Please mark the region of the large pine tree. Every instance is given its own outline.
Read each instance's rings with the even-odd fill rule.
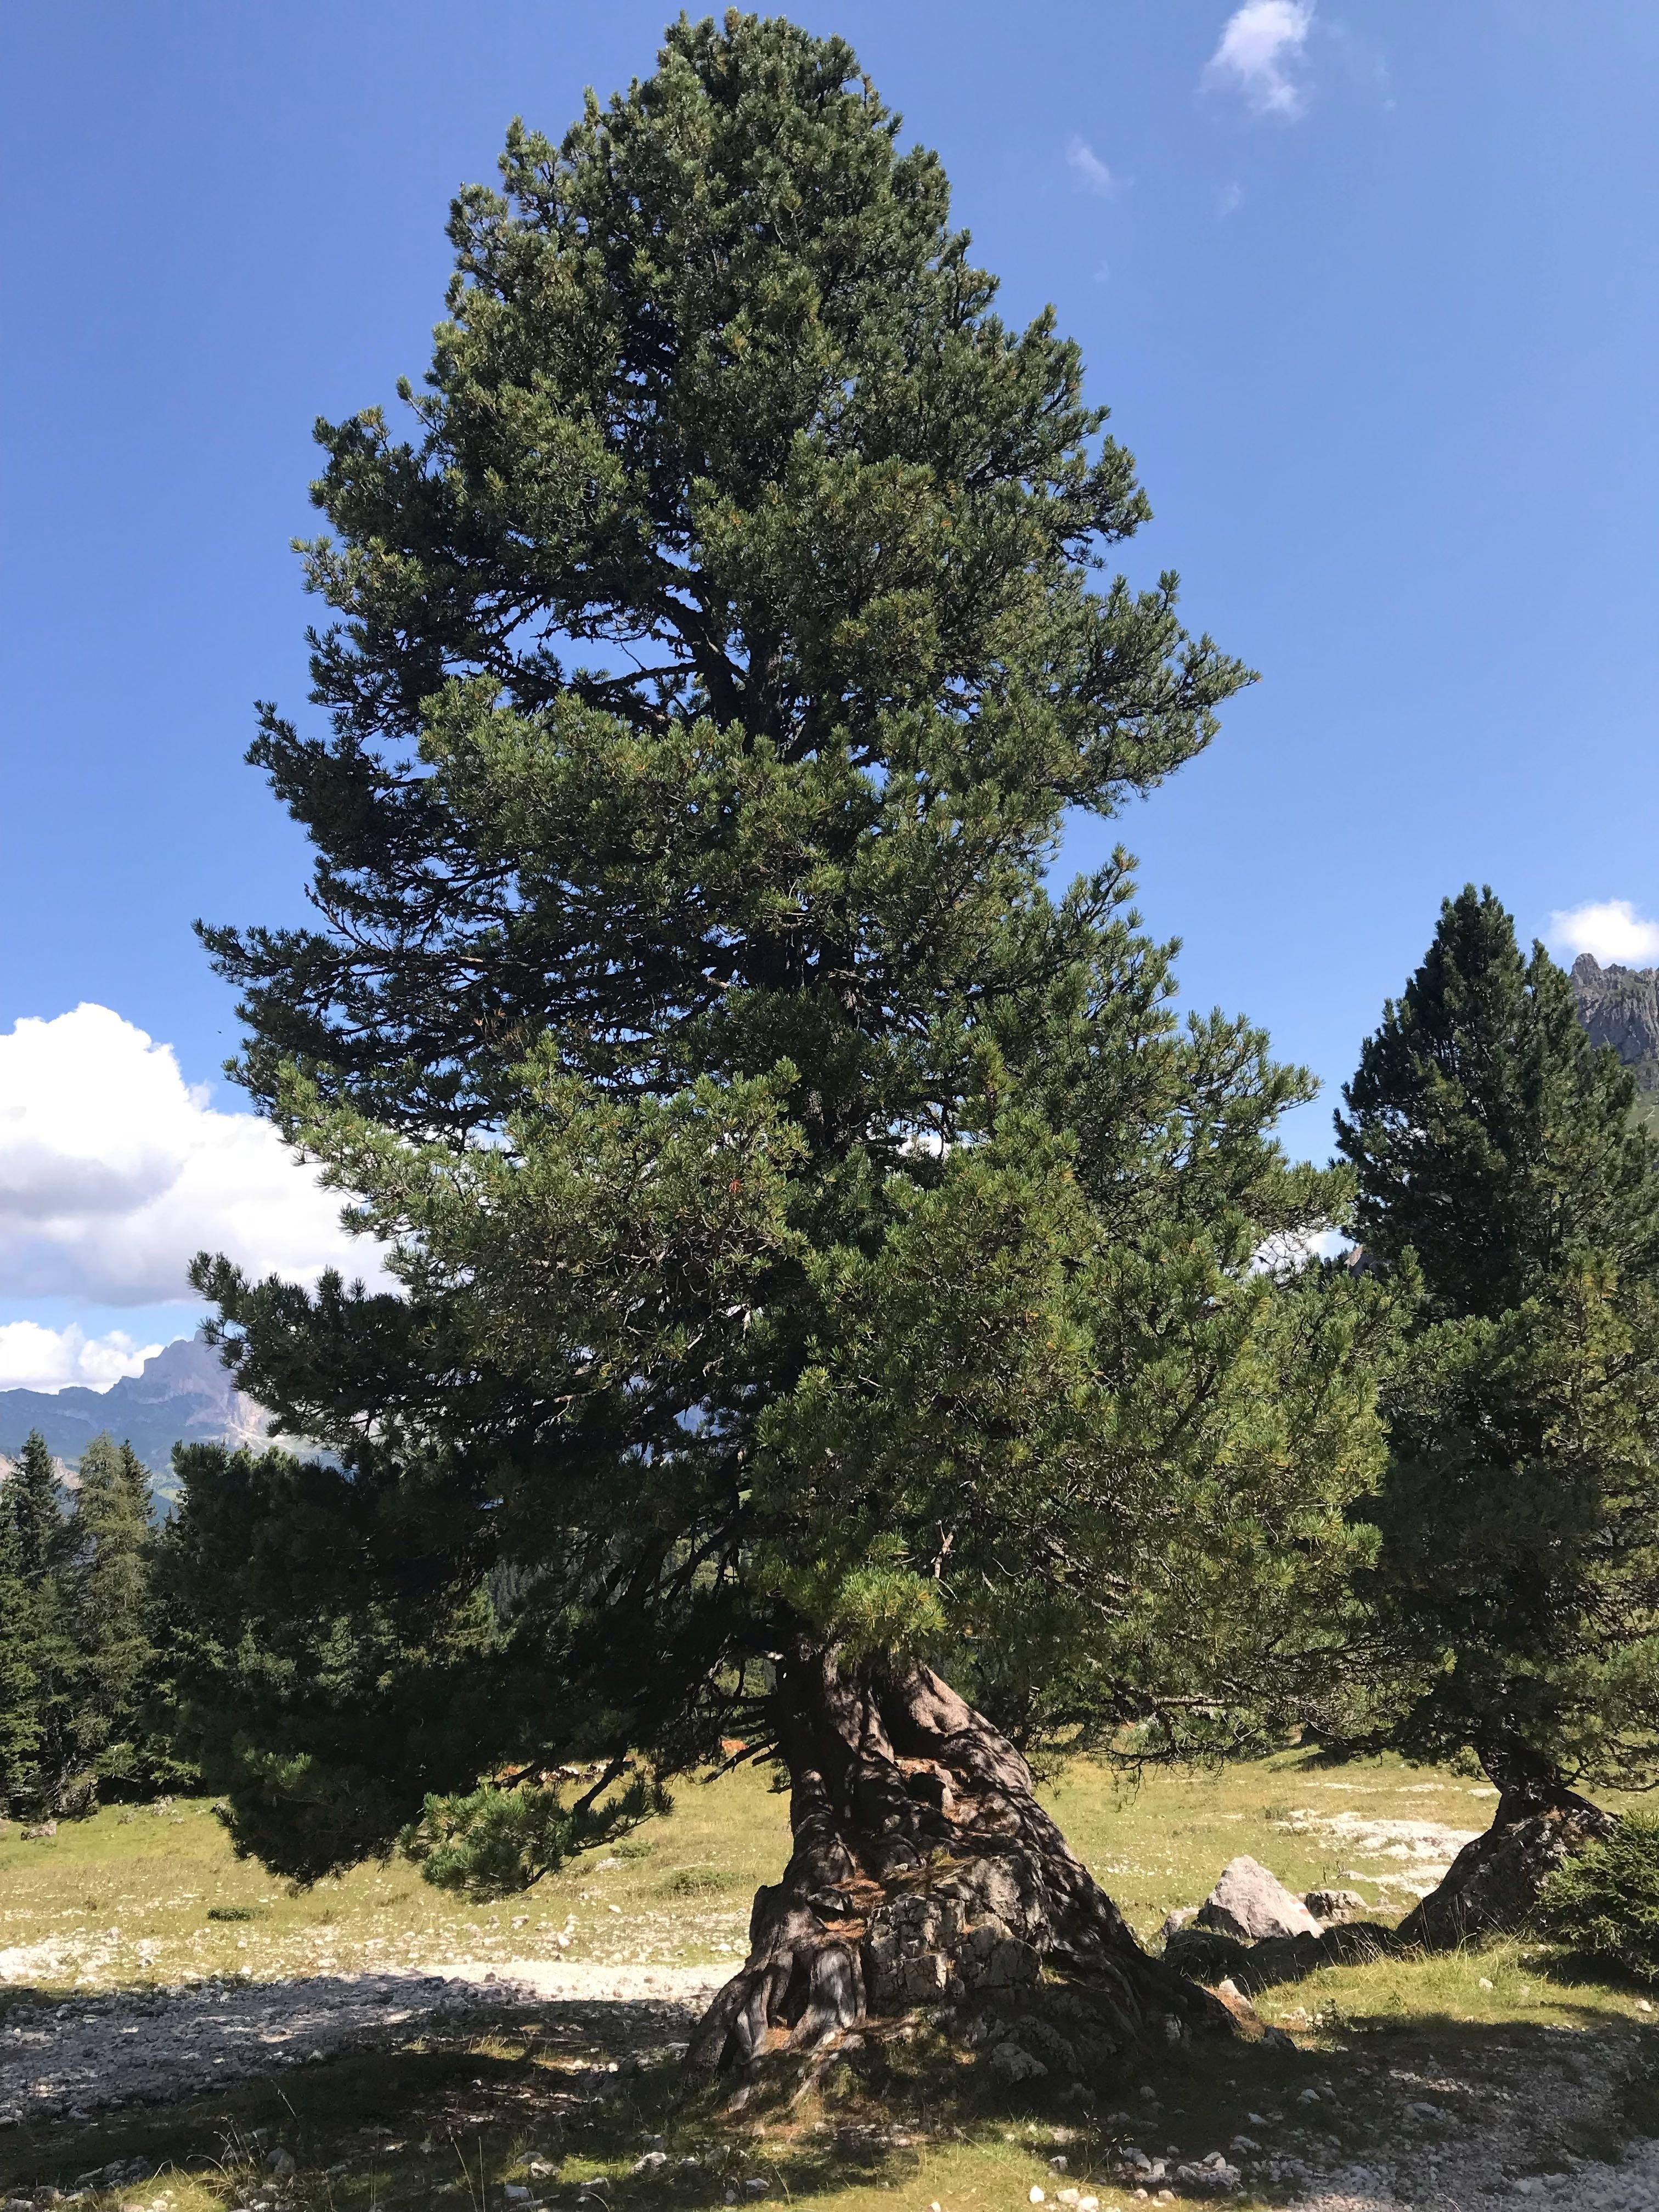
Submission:
[[[586,1829],[536,1787],[470,1794],[483,1772],[641,1758],[660,1776],[714,1759],[733,1737],[789,1771],[795,1851],[756,1914],[754,1955],[708,2015],[695,2056],[731,2063],[881,2007],[1066,1968],[1090,1993],[1087,2033],[1111,2048],[1156,2015],[1218,2020],[1220,2008],[1148,1958],[1038,1807],[1014,1741],[1204,1750],[1254,1738],[1301,1688],[1354,1540],[1344,1509],[1373,1463],[1365,1288],[1316,1268],[1280,1279],[1254,1255],[1328,1218],[1340,1193],[1280,1159],[1272,1125],[1309,1086],[1241,1022],[1174,1023],[1168,956],[1138,933],[1121,854],[1055,899],[1044,886],[1068,813],[1109,816],[1201,750],[1245,671],[1178,623],[1175,583],[1093,579],[1149,509],[1049,316],[1011,331],[950,217],[940,165],[898,131],[843,43],[737,15],[670,30],[657,73],[552,143],[515,125],[496,191],[463,192],[451,220],[458,269],[409,443],[375,410],[328,426],[309,579],[340,617],[314,644],[321,734],[267,714],[254,756],[318,849],[313,929],[208,933],[249,1022],[244,1079],[393,1248],[391,1290],[248,1283],[223,1261],[199,1265],[243,1384],[340,1465],[194,1449],[168,1561],[189,1719],[244,1846],[303,1875],[384,1848],[428,1800],[416,1846],[456,1879],[530,1875]]]
[[[1431,1759],[1474,1753],[1501,1791],[1494,1833],[1565,1813],[1586,1824],[1578,1787],[1648,1787],[1659,1778],[1659,1151],[1632,1121],[1632,1080],[1611,1052],[1591,1047],[1576,1015],[1569,980],[1539,945],[1523,957],[1502,904],[1471,885],[1445,904],[1430,953],[1364,1051],[1337,1131],[1358,1180],[1358,1220],[1369,1249],[1391,1267],[1413,1254],[1423,1289],[1419,1318],[1384,1395],[1390,1444],[1387,1479],[1372,1510],[1383,1537],[1370,1587],[1394,1671],[1392,1735],[1402,1749]],[[1447,1894],[1417,1917],[1423,1933],[1457,1935],[1486,1915],[1476,1893],[1497,1887],[1485,1845],[1455,1869]]]

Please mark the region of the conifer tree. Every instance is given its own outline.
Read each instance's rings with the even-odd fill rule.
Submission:
[[[41,1589],[58,1574],[64,1562],[67,1524],[60,1498],[58,1471],[44,1437],[37,1429],[27,1437],[5,1492],[18,1535],[21,1574],[30,1590]]]
[[[65,1618],[64,1574],[66,1562],[67,1522],[60,1500],[58,1471],[44,1437],[37,1430],[29,1433],[0,1498],[15,1533],[19,1577],[24,1595],[21,1634],[33,1683],[33,1778],[35,1791],[51,1802],[66,1771],[71,1653]]]
[[[1337,1115],[1338,1146],[1358,1170],[1357,1231],[1370,1251],[1390,1264],[1409,1246],[1423,1278],[1425,1315],[1433,1317],[1492,1316],[1519,1306],[1577,1257],[1599,1253],[1643,1275],[1659,1267],[1659,1191],[1651,1140],[1631,1123],[1634,1080],[1612,1052],[1591,1048],[1577,1015],[1569,978],[1539,945],[1523,959],[1510,917],[1492,893],[1469,885],[1443,906],[1433,944],[1399,1002],[1390,1001],[1344,1094],[1350,1118]]]
[[[1169,954],[1139,933],[1122,854],[1056,897],[1044,880],[1069,811],[1109,816],[1203,750],[1246,671],[1177,621],[1176,580],[1091,581],[1149,509],[1050,315],[1011,331],[955,229],[938,160],[910,149],[842,42],[737,15],[670,29],[657,73],[551,143],[515,125],[496,191],[469,189],[453,210],[457,273],[409,443],[375,410],[328,426],[309,580],[340,617],[313,651],[327,735],[265,714],[254,756],[316,846],[318,927],[207,933],[244,998],[244,1080],[392,1249],[391,1290],[249,1283],[223,1261],[198,1265],[241,1384],[340,1464],[191,1447],[166,1558],[187,1721],[244,1849],[302,1875],[409,1839],[442,1880],[527,1880],[604,1824],[630,1758],[646,1763],[623,1814],[736,1738],[790,1774],[794,1856],[757,1907],[754,1954],[705,2021],[693,2057],[731,2064],[890,2006],[1067,1966],[1087,2046],[1113,2050],[1153,2017],[1224,2023],[1222,2008],[1146,1955],[1039,1807],[1015,1742],[1202,1752],[1260,1739],[1304,1688],[1359,1540],[1346,1509],[1373,1468],[1370,1289],[1337,1271],[1263,1272],[1256,1253],[1332,1218],[1341,1183],[1285,1165],[1272,1126],[1310,1086],[1241,1021],[1175,1022]],[[477,1783],[597,1759],[588,1802]]]
[[[106,1432],[95,1438],[82,1455],[65,1583],[74,1656],[70,1671],[70,1743],[74,1760],[101,1785],[133,1788],[143,1777],[140,1710],[154,1657],[149,1617],[149,1569],[150,1492],[148,1474],[130,1445],[118,1446]]]
[[[1430,954],[1364,1050],[1337,1131],[1358,1180],[1358,1222],[1369,1249],[1391,1265],[1413,1255],[1424,1283],[1419,1317],[1384,1395],[1390,1446],[1387,1479],[1373,1509],[1382,1540],[1370,1587],[1396,1670],[1392,1739],[1411,1755],[1436,1759],[1474,1753],[1501,1790],[1497,1832],[1553,1811],[1586,1814],[1578,1786],[1651,1787],[1659,1772],[1659,1152],[1632,1121],[1632,1080],[1611,1052],[1592,1048],[1576,1017],[1568,980],[1540,945],[1523,959],[1509,916],[1490,890],[1447,900]],[[1428,1933],[1467,1933],[1476,1874],[1490,1887],[1489,1853],[1475,1852],[1413,1923]]]
[[[40,1723],[28,1589],[23,1579],[21,1547],[9,1493],[13,1485],[9,1481],[0,1488],[0,1812],[13,1811],[33,1802],[38,1791]]]

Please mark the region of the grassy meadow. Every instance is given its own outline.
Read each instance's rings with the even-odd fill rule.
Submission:
[[[689,2092],[663,2045],[620,2051],[557,2004],[495,2017],[477,2030],[415,2035],[402,2047],[328,2060],[183,2105],[0,2131],[0,2191],[61,2187],[115,2157],[153,2159],[164,2169],[153,2181],[84,2192],[86,2203],[201,2212],[236,2206],[315,2212],[386,2212],[431,2201],[495,2208],[530,2199],[574,2206],[720,2205],[763,2194],[861,2211],[901,2200],[917,2212],[1014,2212],[1035,2186],[1095,2194],[1104,2209],[1131,2201],[1097,2176],[1117,2142],[1197,2158],[1263,2130],[1358,2155],[1389,2141],[1407,2081],[1486,2081],[1574,2065],[1573,2051],[1644,2050],[1654,2014],[1641,1991],[1583,1973],[1545,1947],[1513,1942],[1440,1958],[1332,1969],[1262,1992],[1256,2008],[1297,2036],[1295,2056],[1254,2046],[1138,2056],[1091,2094],[990,2090],[961,2054],[924,2033],[871,2051],[855,2077],[843,2063],[797,2104],[732,2110],[728,2089]],[[750,1891],[781,1869],[787,1844],[784,1801],[752,1770],[680,1789],[673,1812],[515,1899],[481,1907],[434,1892],[398,1860],[295,1893],[234,1856],[206,1802],[102,1812],[40,1841],[0,1838],[0,2037],[28,2008],[80,1996],[239,1975],[259,1980],[518,1958],[720,1966],[741,1956]],[[1290,1753],[1213,1774],[1158,1776],[1131,1788],[1085,1765],[1066,1771],[1045,1794],[1073,1844],[1147,1938],[1171,1907],[1200,1901],[1228,1858],[1249,1851],[1296,1890],[1334,1884],[1358,1890],[1382,1917],[1406,1909],[1458,1836],[1486,1824],[1492,1798],[1478,1781],[1383,1761],[1331,1767]],[[1659,2132],[1659,2116],[1633,2091],[1586,2136],[1585,2154],[1607,2155],[1619,2130]],[[295,2159],[293,2177],[273,2176],[264,2162],[276,2144]],[[639,2158],[659,2150],[667,2162],[635,2174]]]

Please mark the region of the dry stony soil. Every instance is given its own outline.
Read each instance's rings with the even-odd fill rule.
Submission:
[[[870,2034],[799,2095],[689,2087],[675,2060],[701,2002],[741,1958],[750,1894],[786,1857],[784,1801],[749,1771],[680,1790],[674,1811],[515,1900],[479,1908],[438,1893],[397,1860],[296,1893],[234,1856],[206,1802],[106,1811],[39,1841],[0,1832],[0,2212],[62,2199],[106,2212],[389,2212],[438,2202],[474,2212],[541,2204],[589,2212],[688,2212],[768,2198],[857,2212],[1093,2212],[1200,2192],[1173,2169],[1220,2152],[1244,2179],[1231,2204],[1352,2212],[1407,2205],[1434,2212],[1544,2200],[1573,2212],[1659,2212],[1659,2017],[1649,1996],[1535,1943],[1328,1970],[1259,1993],[1257,2011],[1290,2033],[1294,2051],[1247,2045],[1133,2051],[1109,2079],[998,2088],[981,2062],[938,2033]],[[1150,1942],[1169,1909],[1200,1901],[1228,1858],[1248,1851],[1295,1890],[1338,1885],[1359,1890],[1382,1919],[1404,1911],[1491,1813],[1493,1794],[1472,1779],[1384,1762],[1328,1766],[1294,1752],[1212,1775],[1159,1778],[1130,1790],[1091,1766],[1073,1767],[1047,1794],[1075,1846]]]

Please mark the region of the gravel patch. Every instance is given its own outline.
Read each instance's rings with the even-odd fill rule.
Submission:
[[[87,2117],[125,2104],[167,2101],[241,2078],[402,2039],[413,2032],[493,2008],[554,2003],[583,2014],[626,2008],[635,2031],[665,2021],[672,2031],[699,2014],[726,1975],[721,1970],[513,1960],[495,1962],[457,1960],[422,1973],[362,1973],[263,1983],[214,1981],[140,1993],[72,1999],[58,2004],[14,2008],[0,2027],[0,2127],[41,2118]]]
[[[1436,2184],[1403,2195],[1368,2183],[1354,2190],[1361,2177],[1353,2174],[1333,2176],[1332,2189],[1296,2198],[1285,2212],[1499,2212],[1499,2208],[1547,2205],[1560,2212],[1659,2212],[1659,2141],[1634,2144],[1627,2159],[1616,2165],[1589,2161],[1555,2173],[1509,2179],[1498,2175],[1485,2182],[1476,2176],[1447,2191]]]
[[[1342,1867],[1342,1879],[1359,1879],[1419,1899],[1437,1887],[1461,1849],[1481,1831],[1460,1829],[1431,1820],[1374,1817],[1346,1808],[1330,1814],[1312,1807],[1292,1809],[1283,1826],[1292,1834],[1316,1836],[1329,1842],[1349,1863]]]
[[[1343,2152],[1334,2139],[1298,2141],[1287,2124],[1276,2147],[1290,2159],[1279,2166],[1271,2193],[1297,2212],[1500,2212],[1500,2208],[1547,2204],[1565,2212],[1659,2212],[1659,2142],[1638,2136],[1612,2161],[1583,2154],[1620,2137],[1626,2094],[1632,2085],[1650,2079],[1659,2056],[1659,2037],[1652,2029],[1597,2033],[1559,2029],[1425,2067],[1398,2064],[1350,2066],[1338,2098],[1364,2101],[1372,2116],[1368,2145]]]

